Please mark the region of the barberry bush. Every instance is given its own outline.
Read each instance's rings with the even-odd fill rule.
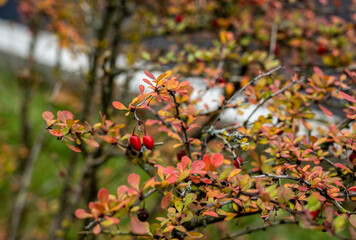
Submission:
[[[355,237],[355,216],[353,210],[343,206],[345,200],[356,197],[356,188],[353,184],[355,171],[355,98],[346,92],[352,80],[344,74],[338,77],[326,75],[318,68],[314,68],[314,74],[302,79],[297,75],[286,78],[277,76],[280,66],[254,78],[230,97],[220,96],[218,111],[196,108],[201,99],[192,97],[192,88],[187,81],[179,80],[169,71],[156,77],[146,70],[144,81],[150,90],[146,91],[144,85],[139,86],[140,94],[127,106],[115,100],[111,105],[136,122],[132,133],[127,131],[125,125],[111,121],[102,116],[102,121],[93,125],[80,123],[69,111],[58,111],[56,119],[51,112],[43,113],[49,132],[75,152],[92,151],[102,145],[109,144],[121,149],[132,158],[130,162],[144,169],[151,178],[141,182],[141,176],[133,173],[128,176],[128,185],[118,186],[116,193],[110,193],[104,187],[99,190],[96,201],[90,202],[87,209],[76,209],[75,214],[78,219],[91,219],[85,230],[97,234],[103,233],[118,234],[116,228],[122,218],[130,217],[130,235],[169,239],[200,238],[204,236],[201,226],[221,221],[231,221],[249,215],[258,215],[270,226],[285,223],[298,223],[302,227],[323,230],[334,236],[346,232],[348,237]],[[327,118],[334,114],[320,103],[326,96],[340,103],[346,115],[343,121],[314,129],[310,123],[315,118],[314,107],[319,107]],[[222,113],[230,109],[245,108],[254,103],[258,103],[245,121],[223,123]],[[154,192],[160,196],[163,214],[153,219],[149,219],[150,213],[142,205]],[[177,155],[176,159],[167,159],[159,154],[160,144],[153,145],[155,141],[167,144]],[[255,110],[265,105],[269,114],[250,121]],[[212,123],[204,127],[201,119],[210,114],[214,115]],[[157,127],[162,134],[153,138],[146,133]],[[137,116],[143,111],[150,111],[153,118],[143,119]],[[346,165],[332,159],[343,159]],[[245,165],[246,158],[252,163]],[[143,134],[143,146],[140,139]],[[235,236],[227,234],[227,238]]]
[[[57,33],[60,45],[78,51],[77,46],[91,45],[89,71],[86,76],[86,87],[81,111],[45,110],[42,115],[49,135],[73,152],[70,167],[59,175],[65,179],[58,215],[52,226],[51,239],[64,238],[68,223],[79,222],[84,226],[76,232],[83,238],[103,235],[114,237],[126,236],[141,239],[208,239],[213,237],[207,227],[218,223],[223,232],[218,236],[222,239],[233,239],[243,235],[286,224],[324,232],[337,239],[356,239],[356,121],[356,107],[355,36],[356,16],[352,11],[356,6],[354,1],[350,3],[321,1],[240,0],[210,1],[84,1],[79,5],[74,2],[63,8],[60,1],[22,1],[23,15],[35,30],[38,22],[43,16],[50,29]],[[125,169],[113,168],[109,170],[128,176],[124,183],[116,183],[116,179],[97,174],[99,168],[107,165],[110,159],[125,161]],[[138,84],[132,87],[137,94],[128,95],[130,80],[134,71],[142,74]],[[125,56],[127,66],[118,66],[115,61],[119,53]],[[248,221],[246,229],[236,230],[236,225],[247,218],[256,221]],[[150,45],[151,38],[159,38],[162,43],[159,47]],[[70,168],[78,164],[82,172],[76,175]],[[175,42],[168,48],[163,46],[166,40]],[[125,78],[125,82],[115,81],[116,77]],[[100,22],[91,21],[102,16]],[[94,30],[88,26],[99,26]]]

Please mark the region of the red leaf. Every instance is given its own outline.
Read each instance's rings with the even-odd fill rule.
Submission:
[[[92,217],[92,215],[84,210],[85,209],[77,209],[75,212],[75,216],[80,219],[83,219]]]
[[[349,220],[352,225],[352,226],[356,228],[356,215],[350,215],[349,218]]]
[[[323,111],[325,115],[329,117],[333,117],[333,116],[332,112],[327,109],[320,104],[318,104],[319,108]]]
[[[77,152],[78,152],[78,153],[82,151],[77,147],[72,145],[66,144],[68,148],[70,148],[72,151]]]
[[[213,211],[208,211],[210,210],[206,211],[201,215],[203,216],[207,215],[215,217],[219,217],[217,213]]]
[[[345,187],[340,181],[336,180],[335,179],[334,183],[339,186],[344,187],[342,188],[347,189]]]
[[[106,135],[102,136],[97,136],[99,137],[104,140],[104,141],[109,143],[114,144],[117,142],[116,138],[110,135]]]
[[[98,198],[100,202],[104,205],[106,205],[109,199],[109,193],[107,189],[103,188],[99,190],[98,193]]]
[[[123,104],[117,101],[114,101],[112,104],[114,105],[112,106],[119,110],[128,110]]]
[[[147,222],[143,222],[139,221],[139,219],[134,215],[130,215],[131,221],[131,229],[133,233],[138,234],[146,234],[148,231],[148,226]]]
[[[182,162],[177,164],[178,169],[182,172],[188,167],[191,161],[189,158],[190,157],[184,156],[183,156],[181,160],[181,161]]]
[[[203,158],[203,160],[205,164],[204,170],[207,171],[213,171],[217,168],[212,164],[211,159],[212,158],[208,155],[205,155]]]
[[[356,191],[356,186],[353,186],[349,188],[348,191]]]
[[[170,204],[172,195],[172,190],[169,192],[162,198],[161,203],[161,207],[162,209],[166,209]]]
[[[143,94],[145,89],[146,88],[142,85],[139,85],[139,87],[141,94]]]
[[[99,147],[99,143],[95,141],[93,137],[89,138],[91,139],[82,138],[82,140],[83,140],[91,147],[95,148]]]
[[[205,171],[201,171],[205,168],[205,164],[204,161],[198,160],[197,160],[193,162],[192,165],[192,173],[200,174],[204,174],[207,172]]]
[[[210,184],[213,182],[209,179],[207,178],[204,178],[200,179],[200,181],[206,184]]]
[[[133,173],[129,175],[128,178],[128,183],[135,189],[139,192],[140,191],[139,187],[140,181],[140,176],[136,174]]]
[[[320,68],[315,66],[313,69],[316,74],[321,77],[325,76],[324,75],[321,69]]]
[[[68,111],[58,111],[57,114],[58,118],[61,122],[66,123],[66,120],[71,119],[73,120],[74,117],[72,113]]]
[[[50,112],[49,111],[45,111],[42,115],[43,119],[47,122],[47,126],[48,124],[49,126],[54,118],[54,115]]]
[[[93,232],[95,235],[96,235],[100,233],[101,231],[101,229],[100,224],[98,224],[94,227]]]
[[[341,91],[339,91],[339,94],[345,99],[351,102],[356,103],[356,101],[354,97],[347,94]]]
[[[351,170],[342,164],[340,163],[336,163],[334,164],[335,166],[340,168],[351,172]]]
[[[154,80],[156,80],[156,79],[152,73],[148,71],[145,70],[144,72],[146,76]]]
[[[154,86],[149,80],[144,78],[143,81],[149,85],[153,87],[154,87]]]
[[[224,158],[222,154],[218,153],[214,153],[212,156],[212,157],[211,161],[214,166],[217,167],[218,167],[223,164],[224,160]]]

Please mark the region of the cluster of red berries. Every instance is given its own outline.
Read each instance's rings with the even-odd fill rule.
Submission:
[[[139,136],[135,134],[136,125],[133,131],[133,132],[133,133],[129,140],[130,145],[134,150],[139,151],[141,150],[142,146],[141,140],[140,140]],[[153,138],[149,135],[146,134],[146,130],[144,126],[144,136],[142,140],[143,140],[143,144],[147,149],[152,150],[154,146],[154,142]]]

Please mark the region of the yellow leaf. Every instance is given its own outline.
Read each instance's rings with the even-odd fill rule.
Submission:
[[[226,38],[226,31],[221,31],[220,34],[220,40],[222,44],[225,44],[227,39]]]

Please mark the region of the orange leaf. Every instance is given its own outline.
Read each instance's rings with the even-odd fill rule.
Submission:
[[[111,104],[113,104],[113,107],[117,108],[115,109],[124,110],[128,110],[123,104],[117,101],[115,101]]]
[[[104,205],[106,205],[109,199],[109,193],[107,189],[103,188],[99,190],[98,193],[98,198],[100,202]]]
[[[219,217],[217,213],[213,211],[208,211],[210,210],[206,211],[201,215],[203,216],[207,215],[215,217]]]
[[[211,161],[214,166],[217,167],[218,167],[223,164],[224,160],[224,158],[222,154],[218,153],[214,153],[212,156],[212,157]]]
[[[53,129],[49,130],[50,134],[52,134],[54,136],[58,137],[62,137],[63,135],[63,134],[60,130],[56,129],[52,130]]]
[[[129,175],[128,178],[128,182],[132,187],[138,191],[140,191],[139,187],[140,181],[140,176],[136,174],[133,173]]]
[[[117,139],[116,141],[116,138],[110,135],[105,135],[103,136],[97,136],[99,137],[104,140],[104,141],[112,144],[116,143]]]
[[[77,147],[72,145],[66,144],[68,148],[70,148],[72,151],[77,152],[78,152],[78,153],[82,151]]]
[[[162,199],[161,201],[161,205],[162,209],[166,209],[170,204],[172,195],[172,190],[166,194]]]

